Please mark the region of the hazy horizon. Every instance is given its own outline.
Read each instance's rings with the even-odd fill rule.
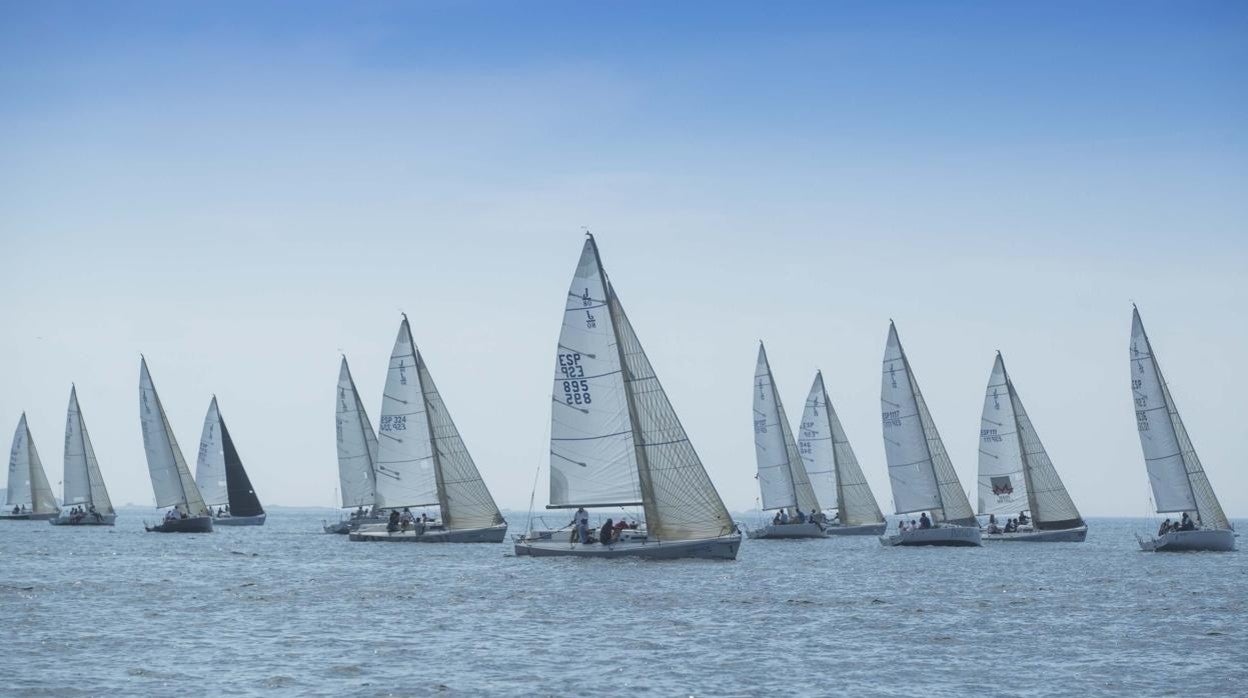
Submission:
[[[1248,348],[1248,89],[1248,6],[1236,3],[956,4],[790,3],[781,12],[748,4],[270,3],[0,3],[0,249],[4,251],[0,416],[5,445],[23,410],[58,498],[66,402],[73,382],[113,502],[152,502],[138,418],[138,359],[142,352],[191,470],[206,409],[213,394],[263,504],[329,506],[338,487],[332,400],[343,353],[375,426],[392,339],[404,310],[433,378],[499,506],[526,511],[537,466],[543,467],[535,508],[544,507],[552,364],[565,295],[588,227],[655,370],[727,506],[748,512],[757,498],[750,395],[757,342],[763,339],[788,416],[794,423],[818,368],[882,510],[892,513],[879,424],[880,362],[891,317],[965,490],[974,490],[982,398],[997,349],[1073,501],[1085,516],[1146,516],[1150,494],[1135,424],[1128,364],[1132,301],[1137,302],[1163,371],[1212,484],[1229,517],[1248,517],[1247,424],[1235,418],[1248,378],[1236,363]]]

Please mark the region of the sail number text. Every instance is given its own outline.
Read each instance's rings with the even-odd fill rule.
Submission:
[[[584,379],[584,371],[579,353],[559,353],[558,362],[566,405],[592,404],[592,398],[589,388],[588,381]]]

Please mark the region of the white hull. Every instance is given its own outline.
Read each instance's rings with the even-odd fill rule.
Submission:
[[[757,529],[750,530],[746,533],[750,539],[798,539],[825,538],[828,534],[816,523],[797,523],[795,524],[773,524]]]
[[[991,533],[986,531],[982,533],[982,541],[1008,542],[1012,541],[1023,542],[1083,542],[1086,538],[1088,526],[1084,525],[1075,528],[1054,530],[1030,530],[1007,533]]]
[[[471,529],[447,529],[440,527],[417,527],[404,531],[388,532],[384,524],[380,525],[364,526],[348,535],[351,541],[364,542],[405,542],[428,543],[501,543],[505,538],[507,523],[491,527]]]
[[[1172,531],[1158,537],[1144,538],[1137,535],[1137,540],[1142,550],[1160,552],[1209,551],[1231,552],[1235,550],[1235,534],[1233,530],[1219,529],[1206,529],[1208,530]]]
[[[98,515],[87,514],[75,520],[68,516],[58,518],[50,519],[49,524],[56,526],[115,526],[116,514]]]
[[[879,540],[883,546],[934,546],[977,547],[981,546],[981,530],[977,527],[944,525],[926,529],[912,529],[889,536],[881,536]]]
[[[259,526],[264,524],[267,517],[267,513],[263,513],[253,516],[235,516],[227,515],[218,517],[214,516],[213,521],[215,526]]]
[[[735,560],[741,540],[739,533],[716,538],[706,539],[666,541],[648,541],[644,539],[629,539],[606,545],[595,543],[584,544],[552,539],[540,539],[532,540],[522,537],[515,537],[515,552],[516,556],[604,558],[637,557],[651,559],[669,559],[690,558]]]
[[[882,522],[877,524],[843,525],[826,525],[824,529],[825,534],[829,536],[857,536],[872,535],[876,536],[883,535],[887,528],[887,522]]]

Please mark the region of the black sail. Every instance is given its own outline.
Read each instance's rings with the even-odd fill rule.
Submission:
[[[219,421],[223,447],[230,514],[235,517],[261,515],[264,511],[254,490],[231,438],[223,418]]]

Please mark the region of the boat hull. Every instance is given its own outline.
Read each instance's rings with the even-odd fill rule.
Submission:
[[[586,544],[548,539],[529,540],[519,536],[515,541],[514,548],[516,556],[552,557],[611,558],[678,559],[685,558],[735,560],[741,541],[739,533],[716,538],[706,539],[663,541],[630,540],[604,545],[593,543]]]
[[[1235,534],[1233,530],[1219,529],[1208,530],[1172,531],[1159,537],[1149,538],[1136,536],[1142,551],[1159,552],[1216,551],[1221,552],[1235,551]]]
[[[363,526],[375,524],[385,524],[387,521],[387,517],[366,517],[360,518],[343,519],[333,523],[328,523],[323,520],[323,532],[330,534],[337,534],[346,535]]]
[[[213,521],[211,516],[199,516],[182,519],[175,519],[164,521],[154,526],[145,525],[145,530],[149,532],[174,533],[207,533],[213,531]]]
[[[215,526],[260,526],[264,524],[267,517],[267,513],[263,513],[253,516],[230,516],[214,517],[213,522]]]
[[[1038,530],[1007,533],[990,533],[986,531],[982,533],[982,540],[986,542],[1084,542],[1087,534],[1087,525],[1069,529],[1049,530]]]
[[[108,514],[96,516],[87,515],[75,521],[69,517],[49,519],[49,524],[56,526],[115,526],[116,514]]]
[[[24,513],[15,515],[13,514],[6,514],[0,515],[0,520],[49,520],[54,519],[60,515],[58,511],[53,513]]]
[[[829,536],[866,536],[871,535],[878,536],[884,534],[887,528],[887,522],[882,522],[877,524],[847,525],[846,526],[834,525],[825,526],[824,533]]]
[[[913,529],[899,532],[893,535],[880,537],[881,544],[888,547],[897,546],[936,546],[959,547],[981,547],[981,532],[978,527],[945,525],[926,529]]]
[[[748,531],[747,534],[750,539],[799,539],[822,538],[827,536],[825,530],[815,523],[800,523],[796,524],[774,524]]]
[[[472,529],[415,528],[404,531],[388,532],[384,525],[362,527],[348,535],[351,541],[364,542],[391,542],[436,543],[500,543],[504,541],[507,528],[507,523],[496,526]]]

